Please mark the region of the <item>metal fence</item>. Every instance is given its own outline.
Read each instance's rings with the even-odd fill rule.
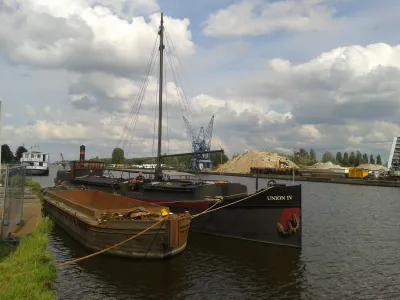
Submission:
[[[17,166],[7,166],[7,170],[2,170],[4,173],[3,188],[0,188],[1,193],[0,195],[2,202],[1,211],[0,236],[4,238],[8,236],[16,227],[23,224],[23,210],[24,198],[26,175],[26,167],[19,165]]]

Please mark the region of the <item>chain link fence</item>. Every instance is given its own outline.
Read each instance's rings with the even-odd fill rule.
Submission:
[[[16,165],[18,166],[7,166],[7,168],[1,171],[6,173],[4,175],[3,186],[0,190],[1,204],[0,208],[1,210],[0,236],[5,238],[18,226],[23,225],[23,210],[24,198],[26,175],[26,166]]]

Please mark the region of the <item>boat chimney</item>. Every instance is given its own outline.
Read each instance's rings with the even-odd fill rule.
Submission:
[[[86,146],[82,145],[80,147],[80,159],[81,161],[85,160],[85,147]]]

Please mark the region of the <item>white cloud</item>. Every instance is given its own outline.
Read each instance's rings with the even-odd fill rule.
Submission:
[[[50,114],[51,114],[52,111],[50,106],[45,106],[44,109],[45,113]]]
[[[31,106],[26,104],[25,106],[24,104],[25,113],[28,117],[32,117],[36,115],[36,113],[35,109]]]
[[[400,88],[395,84],[400,75],[399,54],[400,48],[382,44],[376,44],[365,47],[357,46],[342,47],[323,54],[305,63],[293,64],[288,61],[272,60],[258,73],[238,82],[232,81],[232,91],[230,98],[202,94],[189,99],[190,115],[187,110],[183,112],[197,126],[207,127],[211,115],[215,115],[215,126],[214,135],[219,143],[213,141],[213,146],[218,149],[220,142],[229,153],[239,152],[248,149],[262,148],[283,150],[301,147],[339,151],[349,147],[365,147],[385,155],[393,135],[400,131],[396,115],[400,110],[398,99],[400,95]],[[83,95],[94,97],[94,101],[85,106],[79,107],[83,117],[81,123],[72,123],[41,120],[31,125],[18,129],[14,134],[33,136],[42,140],[60,140],[81,141],[90,140],[98,147],[105,144],[111,149],[116,146],[128,118],[130,109],[134,103],[140,82],[101,73],[93,73],[78,77],[71,87],[70,99],[74,105],[81,100]],[[171,82],[166,82],[168,95],[164,97],[165,105],[164,109],[163,152],[178,152],[190,150],[189,140],[180,111],[185,108],[177,94],[181,91]],[[157,80],[153,78],[149,81],[146,97],[144,97],[133,136],[132,148],[139,149],[144,152],[154,153],[153,138],[155,129],[157,130],[155,115],[156,110]],[[130,136],[126,139],[125,148],[131,143]],[[104,117],[97,117],[100,110]],[[45,107],[45,111],[51,111],[50,107]]]
[[[1,26],[0,31],[0,49],[4,50],[11,61],[46,68],[60,68],[77,71],[102,71],[128,74],[141,73],[146,66],[149,54],[154,44],[160,21],[160,14],[156,13],[149,16],[149,20],[139,16],[126,20],[113,13],[114,9],[120,12],[125,2],[135,9],[147,7],[149,11],[153,11],[157,7],[155,1],[131,0],[115,5],[110,1],[104,2],[100,1],[78,0],[71,1],[63,0],[52,1],[46,0],[17,0],[3,3],[4,7],[0,11]],[[188,19],[179,20],[165,16],[165,23],[169,33],[173,38],[177,54],[184,59],[194,53],[194,45],[191,39],[191,34],[188,29],[189,23]],[[111,8],[105,7],[113,4]]]
[[[247,35],[252,36],[265,35],[279,30],[302,31],[316,30],[321,31],[329,27],[332,23],[332,17],[333,11],[325,5],[324,0],[283,0],[274,2],[270,2],[261,0],[242,0],[241,2],[233,4],[209,16],[206,28],[204,30],[205,35],[215,37],[230,37]]]
[[[213,149],[222,147],[230,154],[252,149],[272,149],[289,153],[296,147],[314,148],[318,152],[360,149],[364,152],[387,155],[393,135],[399,135],[400,89],[400,47],[386,43],[346,46],[340,45],[303,62],[283,54],[271,59],[258,60],[252,65],[238,61],[240,55],[251,55],[251,42],[238,41],[221,46],[217,43],[208,50],[205,43],[200,47],[194,45],[188,19],[174,19],[166,16],[166,25],[182,62],[190,56],[197,65],[202,66],[207,76],[199,80],[195,68],[186,73],[199,91],[189,93],[185,85],[187,101],[179,97],[181,90],[175,86],[171,70],[167,67],[164,100],[163,152],[190,152],[190,145],[181,110],[196,126],[197,133],[200,126],[206,127],[214,114]],[[2,85],[2,94],[7,95],[6,111],[14,115],[3,128],[4,140],[16,146],[20,143],[45,145],[54,152],[63,152],[66,158],[70,157],[67,152],[78,153],[78,145],[88,145],[88,155],[108,156],[118,143],[131,109],[137,98],[144,72],[157,31],[159,19],[158,8],[156,1],[96,1],[83,0],[63,1],[13,1],[19,5],[18,9],[10,7],[0,10],[0,50],[15,69],[13,85]],[[294,31],[322,30],[332,22],[332,14],[323,1],[283,1],[271,3],[250,1],[241,3],[242,16],[238,25],[233,17],[238,7],[231,6],[210,20],[208,30],[216,36],[228,35],[224,28],[235,29],[238,35],[265,34],[286,29]],[[156,118],[157,71],[153,71],[139,113],[135,130],[126,141],[124,149],[136,157],[155,153],[157,124]],[[262,7],[263,18],[248,19],[257,5]],[[218,93],[197,87],[210,85],[219,86]],[[16,73],[29,73],[19,82]],[[225,27],[217,27],[215,21],[226,21]],[[288,52],[299,52],[297,47],[291,47]],[[210,60],[204,63],[205,53],[209,54]],[[29,102],[19,103],[20,99],[29,98]],[[56,68],[63,70],[53,77]],[[124,5],[131,5],[127,11]]]
[[[400,88],[397,83],[400,78],[400,47],[381,43],[364,46],[357,45],[337,48],[325,53],[307,62],[299,64],[293,64],[287,60],[273,59],[267,65],[254,75],[244,79],[240,78],[233,82],[239,82],[234,91],[238,97],[242,96],[253,101],[264,101],[288,108],[292,115],[292,128],[287,127],[285,133],[276,133],[281,146],[290,147],[290,143],[297,143],[303,146],[308,145],[302,138],[307,138],[309,147],[313,145],[319,148],[343,149],[343,145],[357,145],[372,148],[386,156],[392,136],[399,134],[399,121],[397,116],[400,111]],[[299,136],[295,136],[297,127]],[[282,138],[287,136],[287,142]]]
[[[300,136],[312,142],[314,142],[321,139],[321,134],[319,130],[313,125],[302,125],[299,130]]]

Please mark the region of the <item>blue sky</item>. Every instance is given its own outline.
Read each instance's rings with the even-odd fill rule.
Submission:
[[[166,17],[174,20],[167,28],[179,49],[177,54],[183,63],[185,72],[180,71],[186,93],[193,108],[194,124],[205,126],[211,115],[216,114],[214,147],[223,146],[229,154],[255,149],[269,149],[283,152],[296,147],[317,148],[320,155],[326,150],[338,151],[363,149],[374,154],[388,155],[391,138],[399,128],[396,103],[399,91],[396,86],[383,77],[381,83],[376,74],[375,66],[382,65],[382,75],[399,66],[397,25],[400,2],[391,0],[377,1],[336,0],[312,1],[207,0],[201,1],[148,0],[125,0],[125,7],[133,7],[134,17],[144,16],[146,24],[137,19],[131,24],[125,23],[115,12],[120,9],[115,2],[107,0],[82,0],[53,2],[48,0],[15,0],[20,6],[20,10],[5,9],[0,11],[0,93],[3,103],[3,138],[14,150],[20,143],[39,144],[57,158],[61,151],[67,159],[75,155],[80,144],[87,144],[91,156],[108,156],[118,141],[118,134],[127,119],[127,112],[135,97],[140,81],[156,31],[158,17],[151,14],[163,11]],[[154,102],[156,81],[153,80],[134,135],[135,156],[151,155],[153,134],[149,129],[154,123]],[[179,100],[170,89],[169,102],[171,139],[169,143],[171,153],[190,150],[181,115]],[[341,108],[357,102],[360,98],[365,99],[362,105],[374,107],[369,101],[379,101],[383,107],[390,107],[391,116],[368,112],[368,122],[358,115],[341,113]],[[382,89],[378,96],[365,96],[375,84]],[[309,115],[317,106],[324,122]],[[255,17],[247,13],[253,4],[258,4]],[[87,97],[95,99],[95,103],[84,102]],[[231,5],[241,4],[239,11]],[[168,79],[173,87],[173,78],[167,75]],[[189,26],[184,22],[185,17],[191,22]]]

